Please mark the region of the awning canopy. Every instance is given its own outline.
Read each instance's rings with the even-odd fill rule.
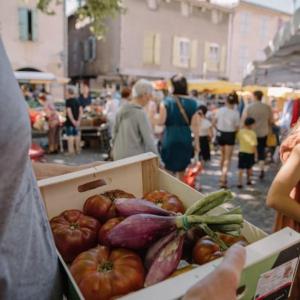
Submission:
[[[266,60],[262,61],[255,61],[248,65],[243,82],[243,85],[255,84],[264,85],[283,85],[291,87],[296,87],[300,86],[300,9],[298,9],[293,16],[291,21],[285,24],[277,33],[274,38],[269,44],[269,45],[265,50]]]
[[[29,71],[15,71],[14,74],[17,80],[22,83],[41,84],[45,84],[53,82],[57,82],[61,84],[67,84],[70,80],[69,78],[61,77],[56,77],[54,74],[45,72]]]

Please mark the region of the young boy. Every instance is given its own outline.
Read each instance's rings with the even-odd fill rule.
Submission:
[[[239,144],[240,150],[239,148],[239,153],[238,170],[239,168],[238,188],[243,188],[243,170],[247,170],[247,185],[252,185],[251,179],[252,173],[252,168],[255,162],[256,149],[257,143],[257,137],[255,131],[251,129],[255,123],[254,119],[249,117],[245,120],[243,128],[238,132],[237,137]]]

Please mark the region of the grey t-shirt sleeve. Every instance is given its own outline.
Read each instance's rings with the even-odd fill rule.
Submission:
[[[0,37],[0,147],[1,151],[0,160],[0,268],[0,299],[60,299],[61,293],[58,260],[42,200],[33,173],[28,153],[31,142],[31,131],[27,106],[14,76]]]
[[[140,110],[138,116],[138,123],[141,136],[142,137],[145,149],[145,152],[152,152],[156,154],[158,153],[157,148],[155,145],[155,143],[154,139],[149,120],[148,119],[145,112],[142,110]]]

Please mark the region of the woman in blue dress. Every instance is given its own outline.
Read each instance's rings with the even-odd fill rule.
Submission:
[[[178,178],[182,179],[185,170],[189,164],[191,159],[194,155],[198,155],[199,151],[199,136],[197,113],[197,104],[195,100],[191,99],[188,95],[188,87],[186,78],[181,75],[176,75],[171,78],[171,81],[173,89],[173,95],[167,97],[160,105],[160,111],[156,121],[160,125],[165,125],[165,129],[162,141],[161,150],[161,157],[166,169],[171,172],[176,174]],[[195,150],[193,146],[192,133],[193,130],[195,141]]]

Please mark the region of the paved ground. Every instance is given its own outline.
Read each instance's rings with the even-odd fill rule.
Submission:
[[[267,170],[265,179],[261,181],[258,177],[258,171],[257,167],[254,167],[254,177],[253,179],[254,185],[249,187],[245,185],[243,189],[237,189],[237,157],[235,156],[232,165],[232,169],[229,175],[229,188],[236,194],[236,198],[232,204],[241,206],[245,219],[267,232],[271,234],[275,214],[273,210],[266,207],[265,201],[268,190],[275,175],[278,169],[278,165],[274,164],[271,164],[266,167]],[[220,155],[213,156],[212,162],[206,166],[204,172],[200,177],[200,181],[202,186],[202,192],[207,193],[216,190],[219,185],[219,180],[220,174],[219,167]]]
[[[237,181],[237,158],[235,157],[232,164],[232,171],[229,175],[229,188],[236,194],[236,198],[232,204],[241,206],[245,217],[250,222],[269,233],[273,230],[272,229],[274,218],[274,214],[273,210],[266,207],[265,200],[268,189],[277,171],[278,166],[274,164],[269,165],[266,173],[266,177],[263,181],[258,179],[257,175],[258,173],[257,168],[254,168],[254,185],[250,187],[246,186],[242,190],[236,189]],[[104,160],[104,156],[100,153],[94,150],[84,149],[80,155],[70,156],[65,154],[51,155],[46,156],[47,161],[51,162],[74,165],[88,163],[95,161],[100,161]],[[219,165],[220,155],[214,155],[211,163],[206,166],[204,171],[200,178],[203,193],[207,193],[219,189],[219,175],[220,177]]]

